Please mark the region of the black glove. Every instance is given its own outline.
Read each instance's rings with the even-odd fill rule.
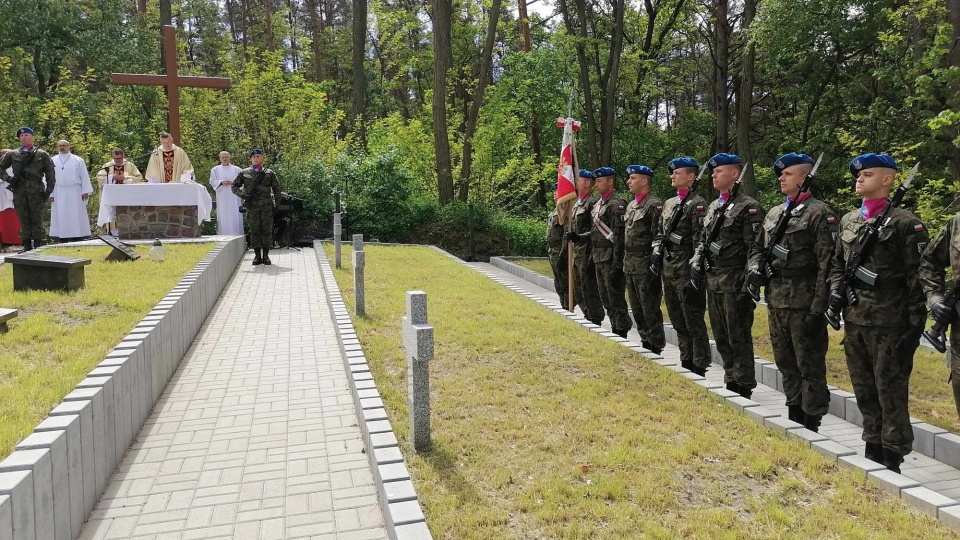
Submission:
[[[703,283],[704,279],[704,269],[702,261],[700,262],[690,264],[690,281],[698,286]]]
[[[828,307],[830,311],[838,315],[846,305],[846,298],[839,294],[838,290],[831,290],[828,299]]]
[[[658,278],[659,274],[662,267],[663,261],[663,252],[659,246],[654,249],[651,255],[650,272],[653,276]]]
[[[895,346],[895,353],[899,359],[911,358],[919,346],[920,340],[923,333],[923,327],[915,326],[917,327],[909,327],[900,337]]]
[[[826,319],[823,313],[809,312],[804,318],[804,324],[809,333],[814,333],[825,327],[827,323]]]
[[[739,312],[743,314],[747,314],[755,310],[756,306],[752,298],[749,294],[745,292],[741,292],[738,296],[736,300],[736,306]]]
[[[944,326],[949,325],[955,319],[955,310],[942,301],[934,304],[931,309],[931,314],[936,322]]]
[[[577,233],[570,233],[568,239],[569,241],[576,245],[584,244],[585,240],[585,239]]]
[[[747,276],[748,283],[753,287],[759,290],[765,284],[766,280],[764,275],[757,269],[753,268],[748,271]]]
[[[692,282],[692,280],[686,283],[683,289],[685,302],[694,306],[702,306],[704,303],[703,293],[698,290]]]

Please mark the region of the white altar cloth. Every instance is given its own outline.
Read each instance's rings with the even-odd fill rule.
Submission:
[[[165,184],[112,184],[104,185],[101,197],[97,224],[102,226],[115,220],[115,207],[120,206],[197,206],[198,218],[201,222],[210,221],[212,206],[212,199],[205,187],[195,183],[167,183]]]

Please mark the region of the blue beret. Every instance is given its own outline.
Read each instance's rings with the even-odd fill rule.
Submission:
[[[719,166],[726,165],[731,165],[742,164],[742,161],[740,157],[734,154],[723,153],[719,153],[711,157],[708,163],[708,167],[711,171]]]
[[[873,168],[890,168],[898,171],[897,163],[891,156],[884,154],[866,153],[855,158],[850,164],[849,169],[852,176],[856,179],[862,170]]]
[[[585,169],[580,169],[578,173],[579,177],[582,177],[591,179],[595,179],[595,176],[593,172],[589,170]]]
[[[23,134],[27,134],[34,135],[34,131],[29,127],[22,127],[18,129],[17,133],[17,137],[18,137]]]
[[[631,165],[626,168],[626,172],[628,175],[635,174],[639,174],[648,176],[652,178],[654,174],[653,170],[647,166],[641,165]]]
[[[610,176],[615,176],[615,170],[612,168],[607,166],[598,168],[594,172],[595,176],[598,178]]]
[[[670,172],[672,172],[680,168],[689,168],[698,169],[700,166],[696,159],[689,157],[681,157],[673,160],[669,163],[668,168]]]
[[[259,148],[255,148],[250,152],[249,157],[251,157],[254,155],[261,155],[263,154],[263,150]]]
[[[779,177],[786,168],[796,165],[803,164],[814,164],[814,160],[809,156],[805,154],[793,153],[789,153],[779,158],[773,165],[773,170],[776,177]]]

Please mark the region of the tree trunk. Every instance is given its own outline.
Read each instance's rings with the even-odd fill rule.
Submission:
[[[729,140],[728,131],[730,116],[730,104],[727,94],[729,70],[729,50],[730,24],[728,18],[728,0],[715,0],[713,12],[714,20],[714,49],[715,53],[714,106],[716,121],[715,150],[719,152],[725,152],[729,150]]]
[[[532,48],[528,13],[526,0],[518,0],[518,9],[520,36],[520,47],[522,51],[529,52]]]
[[[584,0],[574,0],[577,11],[577,23],[575,27],[565,0],[560,0],[559,5],[569,33],[579,37],[576,43],[580,81],[584,99],[584,121],[587,140],[588,161],[591,168],[599,167],[599,151],[596,139],[598,132],[595,117],[595,110],[589,73],[590,65],[587,58],[585,47],[587,40],[586,9]]]
[[[324,78],[322,41],[323,29],[322,16],[318,5],[317,0],[306,0],[306,8],[309,14],[309,27],[311,43],[312,59],[312,64],[315,80],[320,82]]]
[[[454,189],[451,166],[450,148],[447,130],[446,99],[447,89],[447,74],[452,64],[452,40],[451,36],[452,0],[430,0],[433,6],[432,23],[434,38],[434,83],[432,108],[433,114],[434,139],[436,158],[436,168],[438,187],[438,200],[440,204],[448,204],[454,200]]]
[[[367,19],[367,5],[366,0],[353,0],[353,35],[352,68],[353,73],[352,82],[352,107],[350,115],[350,121],[352,129],[358,136],[362,148],[366,148],[364,125],[366,78],[364,67],[364,61],[366,49]]]
[[[607,61],[606,71],[604,75],[605,83],[604,88],[605,96],[601,106],[601,142],[600,163],[605,166],[611,163],[613,140],[613,133],[616,110],[616,101],[618,89],[620,60],[623,47],[625,0],[614,0],[613,8],[614,18],[613,38]]]
[[[948,47],[947,62],[949,67],[960,67],[960,0],[948,0],[948,21],[951,25],[952,29],[951,38],[951,42]]]
[[[476,87],[466,121],[463,143],[459,200],[463,202],[468,202],[469,186],[472,169],[472,158],[473,151],[472,140],[476,130],[480,109],[482,105],[486,88],[490,77],[490,69],[492,62],[492,50],[495,44],[496,32],[499,19],[502,0],[493,0],[489,13],[486,37],[481,56],[480,68]],[[526,0],[519,0],[521,4]]]
[[[263,0],[264,8],[265,41],[267,49],[271,52],[276,52],[276,44],[274,38],[272,23],[272,17],[273,13],[272,4],[272,0]]]
[[[136,0],[137,9],[137,13],[140,14],[145,14],[147,9],[147,4],[146,0]]]
[[[750,31],[757,7],[757,0],[745,0],[743,16],[741,25],[744,36],[745,49],[742,60],[740,92],[738,102],[737,145],[738,153],[745,163],[753,163],[753,158],[751,140],[751,115],[753,103],[753,90],[755,78],[755,47],[750,35]],[[753,166],[741,176],[742,188],[746,194],[752,197],[756,195],[755,171],[757,167]]]

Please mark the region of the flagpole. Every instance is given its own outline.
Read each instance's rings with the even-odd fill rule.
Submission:
[[[572,314],[575,310],[574,269],[573,251],[574,249],[574,244],[568,240],[567,251],[568,283],[568,309]],[[576,146],[576,137],[574,133],[574,137],[571,143],[571,151],[575,188],[578,181],[579,175]],[[572,215],[573,205],[571,201],[570,203],[566,204],[567,219],[568,227],[573,228]]]

